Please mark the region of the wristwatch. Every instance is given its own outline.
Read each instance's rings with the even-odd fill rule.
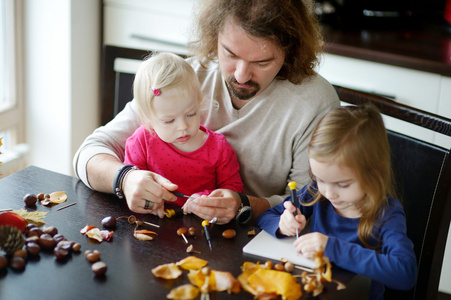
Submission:
[[[235,219],[238,223],[242,224],[246,224],[247,223],[251,220],[253,215],[253,211],[248,198],[245,194],[237,192],[241,200],[241,207],[238,211],[235,217]]]

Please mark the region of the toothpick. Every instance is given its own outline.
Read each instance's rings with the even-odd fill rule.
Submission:
[[[10,208],[11,209],[0,209],[0,212],[9,212],[14,210]]]
[[[306,271],[311,273],[312,271],[313,273],[313,269],[312,269],[305,267],[295,265],[294,267],[301,270]]]
[[[159,228],[160,226],[159,225],[148,222],[142,221],[144,223],[148,225],[153,226]]]
[[[74,205],[78,203],[76,202],[69,204],[65,206],[58,208],[57,211],[61,210]]]

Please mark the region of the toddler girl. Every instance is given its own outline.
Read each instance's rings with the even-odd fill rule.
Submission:
[[[213,132],[201,125],[202,94],[198,78],[190,65],[182,57],[169,53],[159,53],[145,60],[141,65],[135,77],[134,86],[134,95],[137,101],[139,114],[143,125],[136,130],[132,136],[127,139],[125,149],[125,164],[133,165],[143,170],[148,170],[161,175],[178,186],[178,192],[190,196],[197,197],[201,195],[209,195],[213,190],[221,188],[239,192],[243,192],[243,185],[239,173],[239,167],[235,152],[223,135]],[[187,199],[179,196],[175,203],[179,206],[183,206]]]

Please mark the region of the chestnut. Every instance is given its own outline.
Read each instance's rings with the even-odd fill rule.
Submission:
[[[14,270],[20,270],[24,269],[26,264],[25,259],[19,256],[13,256],[10,261],[10,267]]]
[[[222,235],[223,237],[228,239],[232,238],[236,236],[236,231],[233,229],[228,229],[226,230],[222,233]]]
[[[42,234],[42,230],[40,228],[36,227],[32,227],[31,230],[30,228],[27,234],[27,237],[38,236],[38,237]]]
[[[107,270],[107,266],[106,263],[102,261],[98,261],[92,265],[92,270],[96,276],[101,276],[105,274]]]
[[[41,247],[42,248],[48,250],[53,249],[57,243],[57,242],[50,234],[44,233],[40,236],[39,240],[39,244]]]
[[[57,260],[62,260],[66,259],[69,255],[69,250],[61,246],[54,248],[53,253]]]
[[[52,237],[56,235],[58,232],[57,228],[53,226],[47,226],[49,227],[44,227],[42,230],[43,233],[46,233],[52,236]]]
[[[1,255],[0,256],[0,271],[7,267],[8,263],[8,259],[5,256]]]
[[[32,257],[35,257],[39,255],[41,250],[41,249],[37,242],[29,242],[31,243],[27,243],[26,248],[27,254]]]
[[[104,228],[111,229],[116,227],[116,218],[112,216],[108,216],[104,218],[103,218],[101,222],[101,223]]]
[[[23,199],[24,202],[26,206],[32,206],[36,204],[37,202],[37,196],[34,194],[26,194]]]

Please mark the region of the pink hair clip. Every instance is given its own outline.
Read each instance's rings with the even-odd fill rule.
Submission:
[[[155,89],[151,87],[150,88],[153,92],[154,95],[157,96],[161,95],[161,90],[157,88]]]

